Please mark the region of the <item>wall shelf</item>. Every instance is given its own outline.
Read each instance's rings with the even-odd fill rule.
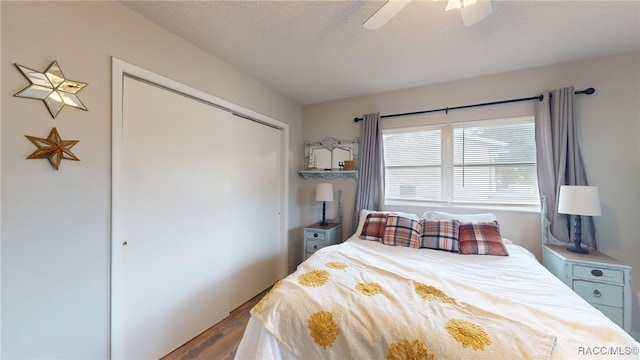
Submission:
[[[302,178],[307,179],[333,179],[342,178],[347,179],[351,178],[356,179],[358,178],[358,170],[333,170],[329,171],[319,170],[303,170],[297,172]]]

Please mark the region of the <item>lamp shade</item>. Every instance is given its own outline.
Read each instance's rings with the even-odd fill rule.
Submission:
[[[561,186],[558,204],[558,213],[574,215],[597,216],[601,215],[599,192],[598,187],[594,186],[574,186],[565,185]]]
[[[320,183],[318,184],[317,184],[315,201],[333,201],[333,184],[329,183]]]

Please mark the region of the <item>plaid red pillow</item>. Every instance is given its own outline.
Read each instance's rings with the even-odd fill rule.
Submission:
[[[432,220],[422,219],[421,223],[422,227],[421,238],[421,243],[420,247],[441,250],[458,253],[460,248],[459,243],[459,230],[460,222],[457,220]]]
[[[361,232],[360,238],[364,240],[378,241],[382,241],[383,236],[386,224],[387,213],[372,213],[368,214]]]
[[[390,213],[387,217],[386,224],[383,237],[382,242],[387,245],[402,246],[414,248],[420,248],[420,243],[421,223],[419,220],[415,220],[397,215],[397,214]]]
[[[459,228],[459,245],[461,254],[471,254],[488,255],[507,256],[509,255],[502,241],[499,229],[498,222],[461,222]]]

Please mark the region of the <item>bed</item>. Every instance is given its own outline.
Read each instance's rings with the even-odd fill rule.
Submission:
[[[358,231],[344,243],[320,249],[290,275],[279,281],[251,311],[251,316],[235,359],[498,359],[555,359],[598,358],[639,359],[640,344],[628,334],[581,298],[544,268],[528,250],[500,237],[498,222],[487,213],[456,220],[457,215],[425,213],[422,217],[396,212],[365,212],[361,214]]]

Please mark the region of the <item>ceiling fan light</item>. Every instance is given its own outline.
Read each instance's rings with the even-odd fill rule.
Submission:
[[[394,16],[408,4],[412,0],[388,0],[385,4],[363,23],[363,27],[366,29],[371,30],[377,29],[381,27],[385,24]]]
[[[445,7],[445,11],[448,11],[454,9],[458,9],[462,8],[462,0],[448,0],[447,6]]]
[[[476,2],[476,0],[466,0],[464,4],[469,5],[466,1],[473,1],[475,2],[474,6],[464,6],[461,10],[462,19],[465,26],[470,26],[482,20],[492,13],[492,5],[490,0],[480,0]]]
[[[465,8],[465,7],[476,3],[479,0],[449,0],[445,9],[445,11],[451,10],[454,9],[460,9]]]

